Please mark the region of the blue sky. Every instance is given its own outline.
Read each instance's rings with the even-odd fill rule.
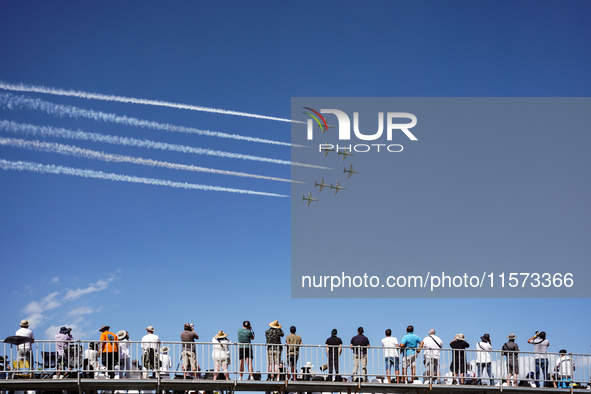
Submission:
[[[0,80],[11,85],[19,83],[181,103],[289,118],[291,97],[586,97],[590,95],[588,1],[376,2],[150,2],[116,4],[60,2],[6,3],[0,13]],[[98,338],[98,328],[105,324],[130,331],[132,339],[140,339],[147,325],[154,325],[162,339],[177,340],[184,322],[193,321],[200,336],[209,340],[219,329],[230,333],[230,340],[242,321],[249,318],[259,334],[276,318],[285,326],[296,325],[305,343],[323,343],[335,326],[347,343],[360,324],[376,345],[387,327],[401,337],[407,324],[414,324],[421,336],[434,326],[446,343],[456,332],[464,332],[471,343],[487,331],[499,345],[508,333],[516,333],[521,347],[535,330],[547,330],[552,350],[589,351],[588,342],[565,339],[587,335],[589,299],[294,299],[290,298],[291,199],[171,188],[67,176],[3,170],[0,174],[0,258],[4,274],[1,330],[8,336],[15,331],[21,318],[34,317],[37,338],[52,337],[56,326],[73,325],[76,338]],[[11,93],[54,103],[164,123],[290,142],[290,123],[237,116],[28,93]],[[1,120],[63,128],[289,160],[289,147],[153,130],[48,115],[34,110],[0,108]],[[104,162],[1,146],[0,159],[20,160],[121,174],[290,195],[289,183]],[[290,166],[53,138],[47,141],[118,154],[289,179]],[[588,176],[571,193],[589,192]],[[0,137],[38,139],[2,131]],[[588,208],[580,204],[582,218],[589,215]],[[582,240],[590,228],[581,227]],[[588,136],[580,146],[589,146]]]

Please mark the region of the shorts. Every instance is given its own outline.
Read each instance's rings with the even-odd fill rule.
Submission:
[[[425,357],[423,361],[424,361],[424,364],[426,372],[430,374],[432,373],[434,375],[438,375],[439,365],[439,359],[437,358]]]
[[[213,358],[215,365],[220,364],[224,370],[227,370],[227,367],[230,363],[230,358],[228,357],[215,357]]]
[[[268,348],[267,351],[267,364],[270,365],[278,365],[281,358],[281,354],[282,352],[281,348],[277,347],[272,347],[274,348]]]
[[[453,361],[450,368],[453,373],[457,374],[466,372],[466,364],[464,359],[458,359]]]
[[[253,358],[252,354],[252,350],[250,347],[246,347],[244,348],[239,348],[239,359],[242,360],[246,358],[248,359],[252,359]]]
[[[295,367],[297,363],[299,358],[299,354],[295,354],[291,353],[293,354],[289,354],[287,360],[288,366],[293,367],[291,366]]]
[[[182,359],[183,365],[186,368],[190,366],[190,370],[197,370],[196,356],[195,352],[188,350],[183,350],[182,353]]]
[[[416,365],[417,354],[415,352],[414,354],[408,355],[403,357],[402,364],[402,368],[405,369],[409,367],[417,366]]]
[[[400,367],[400,361],[399,357],[385,357],[385,368],[388,373],[392,367],[393,365],[395,371],[399,371]]]
[[[518,360],[512,361],[514,360],[508,360],[507,365],[507,370],[509,374],[519,374],[519,362]]]

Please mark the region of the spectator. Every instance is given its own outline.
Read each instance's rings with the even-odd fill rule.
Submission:
[[[492,372],[492,360],[490,352],[492,349],[491,339],[489,334],[484,334],[480,339],[482,340],[476,344],[477,351],[477,358],[476,362],[477,366],[477,371],[478,379],[477,384],[482,386],[482,372],[486,369],[488,376],[490,380],[490,386],[494,386],[494,382]]]
[[[382,339],[382,345],[384,348],[385,366],[388,383],[392,383],[390,373],[393,366],[396,377],[396,383],[399,383],[400,363],[399,355],[398,344],[397,338],[391,336],[391,329],[387,329],[385,332],[386,337]]]
[[[357,375],[360,366],[361,364],[362,377],[358,380],[363,381],[367,374],[367,348],[370,344],[370,343],[367,337],[363,335],[364,331],[363,327],[358,327],[358,335],[354,336],[351,340],[351,344],[353,347],[353,375]]]
[[[269,329],[265,332],[267,347],[267,367],[268,375],[267,380],[274,380],[279,378],[279,362],[281,358],[282,349],[281,344],[281,337],[285,336],[281,329],[282,325],[276,320],[269,324]]]
[[[173,363],[172,365],[172,360],[168,353],[170,349],[166,346],[164,346],[160,348],[160,355],[159,355],[161,378],[170,379],[170,375],[169,371],[172,369]]]
[[[518,358],[519,346],[515,343],[516,335],[511,333],[508,337],[507,335],[508,340],[502,347],[502,354],[506,357],[506,361],[509,381],[508,379],[508,386],[517,386],[517,380],[519,372],[519,356]]]
[[[110,326],[104,326],[99,329],[101,333],[99,351],[101,355],[103,365],[104,365],[107,370],[107,377],[113,379],[115,376],[115,367],[119,361],[118,350],[118,339],[116,335],[109,331]]]
[[[143,368],[144,366],[144,371],[142,375],[144,379],[148,378],[149,371],[152,370],[154,378],[158,375],[159,365],[159,358],[157,358],[157,352],[160,346],[160,340],[158,335],[154,334],[155,330],[153,326],[148,326],[145,330],[149,333],[142,337],[141,344],[143,350],[142,363]]]
[[[329,381],[333,381],[333,370],[336,375],[334,381],[340,381],[339,370],[339,358],[342,352],[342,342],[341,338],[337,337],[337,329],[333,329],[331,332],[331,337],[328,338],[325,343],[327,346],[326,350],[328,363],[329,376],[328,374]]]
[[[409,384],[413,382],[416,376],[416,361],[419,350],[420,352],[419,346],[421,339],[414,332],[414,328],[412,325],[408,325],[406,332],[406,335],[402,339],[400,345],[401,348],[405,348],[403,351],[402,367],[403,371],[403,379],[407,372],[408,367],[412,368],[411,369],[411,376],[408,380]]]
[[[95,342],[90,342],[88,346],[84,353],[84,357],[88,362],[88,369],[94,371],[92,375],[95,379],[98,377],[99,371],[98,373],[99,367],[98,357],[99,352],[96,350],[97,346]]]
[[[249,321],[244,321],[242,328],[238,330],[238,338],[239,348],[238,346],[240,364],[239,369],[240,374],[239,375],[238,380],[241,380],[244,369],[244,365],[245,359],[247,364],[247,368],[249,372],[248,380],[253,380],[253,368],[252,364],[253,356],[252,347],[250,344],[252,339],[254,340],[255,335],[253,330]]]
[[[195,346],[194,341],[199,339],[199,336],[194,332],[194,328],[193,324],[189,323],[184,323],[184,331],[180,335],[181,341],[183,342],[182,347],[182,360],[183,378],[186,380],[187,370],[192,371],[197,371],[197,363],[196,350]]]
[[[555,369],[558,374],[559,381],[558,386],[560,388],[566,388],[570,387],[570,383],[566,382],[572,382],[573,378],[573,373],[576,368],[572,359],[571,356],[567,355],[567,350],[563,349],[559,351],[561,357],[557,360]]]
[[[119,375],[120,378],[131,378],[131,346],[128,332],[124,330],[119,330],[117,335],[119,342],[119,366],[120,370]]]
[[[450,348],[454,349],[453,354],[452,363],[450,368],[454,374],[455,377],[460,377],[460,383],[464,385],[464,377],[466,372],[465,351],[470,345],[465,341],[465,337],[463,333],[460,333],[455,336],[453,341],[450,344]],[[458,380],[454,378],[452,384],[457,384]]]
[[[442,341],[439,337],[435,335],[435,329],[430,329],[428,336],[424,338],[420,344],[420,347],[426,349],[424,353],[424,359],[425,371],[431,383],[437,380],[437,378],[433,379],[433,377],[437,377],[440,376],[439,370],[439,366],[440,350],[442,347]]]
[[[60,379],[62,370],[67,370],[68,366],[68,357],[69,352],[65,352],[64,347],[68,350],[69,342],[67,341],[72,341],[73,337],[71,334],[71,328],[61,327],[59,332],[55,334],[57,359],[57,378]]]
[[[20,336],[27,337],[31,339],[31,343],[25,343],[18,345],[17,350],[17,361],[29,361],[29,368],[32,369],[34,368],[34,358],[31,345],[34,341],[34,336],[33,332],[29,328],[30,324],[28,320],[24,319],[20,323],[20,328],[15,332],[15,336]]]
[[[230,342],[227,338],[227,334],[220,330],[214,337],[211,341],[214,343],[213,347],[212,356],[214,363],[214,375],[213,380],[217,380],[221,365],[221,370],[225,371],[225,379],[229,381],[228,366],[230,362],[229,350],[228,345]]]
[[[535,383],[536,387],[544,387],[544,382],[540,383],[540,369],[542,373],[542,380],[547,381],[549,380],[548,366],[547,349],[549,346],[549,342],[546,338],[546,334],[543,330],[542,332],[536,332],[534,336],[530,338],[527,342],[534,345],[535,373]]]
[[[299,355],[300,347],[303,343],[301,337],[296,334],[296,327],[291,325],[290,330],[290,334],[286,338],[286,344],[287,344],[292,346],[288,346],[288,356],[287,360],[288,364],[288,368],[287,378],[292,380],[296,380],[297,375],[296,370],[296,366],[298,361]],[[291,378],[289,372],[291,370]]]

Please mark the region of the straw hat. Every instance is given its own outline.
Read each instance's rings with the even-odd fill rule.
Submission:
[[[269,322],[269,326],[272,328],[275,328],[280,329],[282,327],[281,324],[280,325],[276,319],[275,321],[274,321],[270,323]]]
[[[460,334],[456,334],[456,338],[460,340],[465,340],[465,337],[463,333],[458,333]]]
[[[218,339],[222,338],[226,338],[227,336],[227,334],[222,331],[219,331],[215,336],[214,338]]]
[[[515,334],[511,334],[506,337],[511,340],[512,340],[516,339],[516,335]]]
[[[146,331],[150,332],[154,332],[154,330],[155,330],[153,326],[152,327],[151,325],[147,327],[146,330]]]
[[[28,327],[29,325],[30,324],[28,320],[24,319],[20,321],[20,327]]]
[[[119,340],[120,340],[124,339],[127,335],[127,332],[124,330],[120,330],[119,332],[118,330],[117,336]]]
[[[163,346],[163,348],[162,346],[160,350],[161,352],[162,353],[166,353],[170,350],[169,347],[165,346]]]

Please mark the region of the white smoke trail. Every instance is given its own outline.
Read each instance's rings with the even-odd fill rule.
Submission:
[[[257,156],[240,154],[193,147],[182,145],[165,143],[147,140],[141,140],[133,138],[105,135],[77,130],[71,130],[49,126],[39,126],[14,122],[5,120],[0,120],[0,129],[14,133],[21,133],[29,135],[47,137],[55,137],[69,139],[84,140],[126,146],[140,147],[152,149],[166,150],[171,151],[228,158],[248,160],[277,164],[298,166],[312,168],[329,169],[325,167]]]
[[[156,100],[118,96],[72,90],[67,90],[42,86],[27,85],[23,84],[12,84],[0,81],[0,89],[23,92],[31,92],[88,99],[137,104],[166,107],[173,108],[224,114],[248,117],[294,123],[305,123],[289,119],[236,111],[213,108]]]
[[[4,93],[0,95],[0,105],[5,108],[13,110],[23,108],[43,111],[48,114],[62,117],[66,116],[77,119],[81,117],[91,119],[100,122],[107,122],[144,128],[174,132],[188,133],[214,137],[241,140],[251,142],[299,147],[304,147],[304,146],[277,141],[226,133],[168,124],[151,121],[97,111],[84,109],[74,106],[57,104],[42,100],[38,98],[32,98],[20,95],[16,96],[10,93]]]
[[[287,179],[260,175],[201,167],[141,158],[103,152],[73,146],[50,142],[33,141],[21,139],[5,138],[0,137],[0,145],[8,146],[25,149],[55,153],[89,159],[93,159],[108,162],[123,162],[141,165],[166,168],[170,169],[212,173],[216,174],[234,176],[245,177],[284,182],[304,183]]]
[[[166,180],[117,174],[91,170],[51,165],[44,165],[39,163],[18,161],[16,162],[0,159],[0,169],[22,171],[27,171],[45,174],[59,174],[115,181],[154,185],[185,189],[189,190],[193,189],[198,190],[226,192],[274,197],[290,197],[286,195],[248,190],[228,188],[215,186],[196,184],[183,183]]]

